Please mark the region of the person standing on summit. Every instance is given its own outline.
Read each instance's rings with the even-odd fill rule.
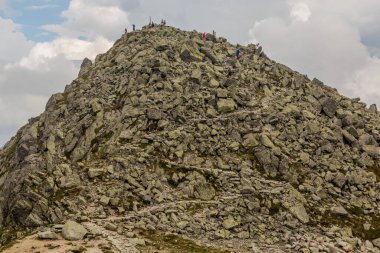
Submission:
[[[132,27],[133,27],[133,31],[135,31],[135,27],[136,29],[135,24],[133,24]]]
[[[237,49],[236,52],[236,58],[239,60],[241,52],[240,49]]]

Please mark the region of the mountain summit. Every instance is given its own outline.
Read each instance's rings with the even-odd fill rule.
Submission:
[[[78,78],[65,88],[64,92],[53,95],[40,116],[29,120],[0,152],[0,219],[3,246],[10,240],[23,237],[40,226],[40,239],[58,236],[64,222],[63,237],[68,240],[86,238],[84,248],[96,247],[97,240],[104,239],[102,252],[380,252],[380,117],[374,104],[368,110],[363,102],[341,96],[336,90],[269,59],[257,45],[237,46],[211,34],[201,35],[197,31],[187,32],[171,27],[158,26],[124,34],[107,53],[97,56],[94,63],[87,59],[83,62]]]

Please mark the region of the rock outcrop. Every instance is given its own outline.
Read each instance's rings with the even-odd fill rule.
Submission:
[[[104,222],[104,229],[134,238],[148,238],[151,244],[140,243],[137,248],[142,252],[155,246],[152,233],[164,232],[187,237],[202,245],[213,246],[231,252],[342,252],[379,252],[380,224],[380,118],[375,105],[368,109],[360,100],[343,97],[334,89],[271,60],[256,45],[240,46],[241,54],[239,61],[235,57],[236,47],[222,38],[201,40],[198,32],[186,32],[170,27],[153,27],[123,35],[108,52],[97,56],[94,64],[87,59],[82,66],[80,75],[61,93],[53,95],[47,103],[46,110],[39,117],[31,119],[0,151],[0,224],[3,229],[24,231],[31,228],[64,222],[68,220]],[[125,252],[115,246],[114,252]],[[209,249],[201,252],[220,252]],[[87,227],[97,229],[94,224]]]

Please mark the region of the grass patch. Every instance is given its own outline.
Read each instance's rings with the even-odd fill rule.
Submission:
[[[376,175],[376,178],[377,182],[380,182],[380,167],[374,166],[370,167],[368,167],[368,170],[372,172]]]
[[[364,240],[370,240],[377,239],[380,235],[380,216],[373,214],[364,214],[363,210],[357,207],[347,209],[349,214],[346,216],[334,214],[330,212],[327,212],[323,214],[320,213],[316,210],[310,210],[309,214],[313,214],[314,217],[319,216],[323,217],[319,222],[314,220],[309,224],[315,226],[319,224],[326,227],[329,227],[333,225],[341,227],[350,227],[352,230],[354,236],[360,238]],[[365,223],[371,224],[370,229],[366,230],[364,228]]]
[[[0,251],[2,251],[13,246],[14,245],[17,238],[16,233],[16,231],[11,229],[5,228],[0,230]]]
[[[17,239],[22,239],[23,238],[29,236],[33,234],[33,231],[28,229],[24,229],[23,232],[18,234],[20,231],[13,228],[5,227],[7,228],[4,228],[0,229],[0,252],[2,252],[6,249],[10,248],[14,245],[15,245]]]
[[[152,231],[144,231],[141,235],[150,240],[150,242],[145,246],[138,247],[143,252],[156,252],[153,250],[163,250],[169,253],[176,253],[180,252],[185,253],[230,253],[230,251],[223,250],[204,246],[196,244],[195,242],[189,239],[186,239],[177,235],[171,234],[166,234],[162,232]]]
[[[55,194],[55,195],[50,198],[50,202],[61,201],[64,197],[69,196],[79,195],[80,191],[82,190],[81,187],[71,187],[73,188],[63,189],[59,189]]]

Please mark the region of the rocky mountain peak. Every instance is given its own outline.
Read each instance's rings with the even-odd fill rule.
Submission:
[[[3,240],[16,237],[14,231],[24,231],[74,220],[81,223],[82,236],[100,233],[109,240],[111,252],[152,252],[161,248],[171,252],[379,252],[380,239],[380,119],[376,106],[367,107],[360,100],[347,98],[318,80],[314,80],[268,58],[258,45],[239,46],[228,43],[226,39],[207,34],[204,39],[197,31],[188,32],[164,25],[124,34],[107,53],[98,55],[93,63],[88,59],[84,60],[78,78],[65,88],[65,92],[52,95],[46,106],[46,111],[19,130],[0,152],[0,224],[3,229]],[[133,238],[140,238],[145,243],[130,243]],[[115,243],[116,238],[130,248]]]

